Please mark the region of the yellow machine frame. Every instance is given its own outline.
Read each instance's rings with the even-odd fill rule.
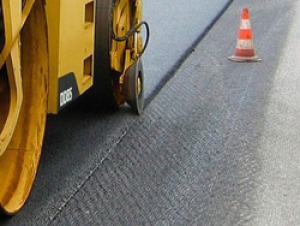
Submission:
[[[1,0],[3,22],[5,29],[5,43],[0,55],[0,192],[0,210],[7,214],[12,215],[18,212],[28,198],[36,173],[41,153],[47,113],[56,114],[92,87],[94,82],[95,48],[95,17],[97,0]],[[128,72],[137,70],[128,70],[132,65],[136,66],[143,49],[142,39],[137,35],[140,31],[140,27],[136,27],[134,34],[127,37],[125,41],[118,41],[116,38],[126,36],[130,29],[141,22],[142,12],[142,0],[114,0],[112,11],[112,33],[118,37],[111,40],[110,59],[109,66],[114,73],[118,75],[114,80],[118,81],[113,86],[114,96],[118,105],[124,104],[128,100],[126,82],[128,78]],[[138,96],[141,92],[142,76],[133,81],[133,87],[138,87],[134,91]]]
[[[68,98],[68,93],[64,94],[60,98],[58,95],[62,92],[66,92],[70,87],[66,87],[66,89],[59,92],[59,79],[68,74],[71,73],[75,76],[78,89],[78,94],[80,95],[93,85],[93,67],[94,35],[95,25],[94,21],[95,9],[95,2],[92,0],[78,0],[74,3],[70,4],[70,0],[50,0],[46,2],[46,8],[48,25],[49,41],[49,63],[50,67],[49,74],[49,96],[48,113],[57,113],[64,104],[74,98],[74,96]]]

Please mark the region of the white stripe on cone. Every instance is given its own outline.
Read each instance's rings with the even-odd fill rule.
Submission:
[[[248,40],[238,39],[236,47],[238,49],[253,49],[253,40]]]
[[[247,29],[251,29],[251,23],[249,19],[241,19],[240,24],[240,29],[246,30]]]

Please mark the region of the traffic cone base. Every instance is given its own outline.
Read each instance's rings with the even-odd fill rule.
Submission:
[[[242,57],[234,55],[233,56],[229,56],[228,59],[236,62],[257,62],[263,60],[261,59],[257,56],[256,55],[247,57],[242,56],[244,57]]]

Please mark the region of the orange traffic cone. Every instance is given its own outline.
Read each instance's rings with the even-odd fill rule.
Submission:
[[[262,60],[255,54],[255,53],[253,41],[253,34],[251,26],[250,17],[250,13],[248,9],[249,8],[243,8],[242,12],[239,31],[237,43],[235,51],[235,55],[228,57],[229,60],[240,62],[250,61],[253,62]]]

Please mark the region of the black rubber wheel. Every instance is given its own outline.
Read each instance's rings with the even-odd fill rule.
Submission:
[[[142,114],[144,107],[144,75],[143,64],[141,59],[140,59],[134,64],[126,71],[124,83],[124,90],[126,101],[131,107],[136,114]]]
[[[96,12],[95,27],[96,25],[95,33],[94,70],[94,84],[91,90],[92,96],[92,101],[97,103],[97,105],[102,104],[112,109],[116,109],[119,107],[114,96],[113,87],[113,81],[116,76],[115,72],[111,70],[110,65],[110,54],[112,37],[111,30],[112,16],[111,18],[112,6],[112,0],[97,0],[96,5]]]

